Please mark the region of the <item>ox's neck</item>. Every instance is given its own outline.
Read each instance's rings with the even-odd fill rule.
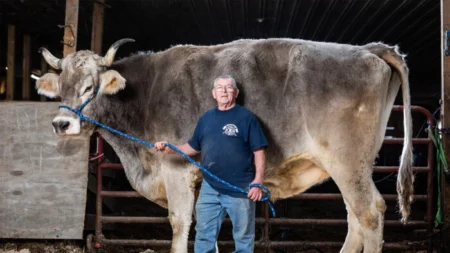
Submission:
[[[141,157],[140,152],[144,151],[141,146],[140,148],[137,143],[131,141],[112,133],[105,129],[98,129],[105,141],[109,143],[116,153],[120,159],[121,163],[124,168],[126,176],[132,187],[138,192],[142,193],[143,186],[145,181],[147,180],[151,170],[147,170],[144,166],[140,158]]]
[[[126,85],[124,89],[113,95],[104,95],[100,96],[94,100],[95,106],[94,114],[106,124],[119,130],[139,138],[146,138],[145,133],[148,133],[149,123],[149,108],[151,99],[148,90],[150,89],[152,81],[151,78],[152,68],[151,64],[146,65],[141,63],[144,56],[138,55],[123,59],[113,64],[110,68],[116,70],[126,81]],[[151,55],[146,55],[145,60],[150,62]]]
[[[93,106],[94,110],[93,114],[95,119],[97,119],[104,124],[120,131],[134,136],[138,138],[144,138],[146,122],[145,111],[143,107],[139,105],[139,99],[132,94],[134,93],[131,89],[131,87],[129,87],[115,95],[102,95],[93,100]]]
[[[95,108],[102,108],[102,111],[98,110],[96,118],[104,124],[115,129],[140,139],[145,139],[144,129],[145,125],[143,118],[138,109],[133,113],[128,110],[120,109],[123,107],[134,108],[135,102],[126,103],[122,103],[110,98],[102,98],[104,99],[99,99],[95,105]],[[142,152],[142,147],[137,143],[122,136],[113,133],[106,129],[99,127],[98,130],[104,139],[114,150],[124,167],[126,175],[132,187],[139,191],[140,186],[146,178],[148,174],[145,169],[140,158],[139,152]],[[136,116],[132,119],[128,118],[130,114]],[[142,119],[142,121],[135,120],[137,119]]]
[[[148,85],[151,81],[149,77],[138,77],[136,72],[132,70],[135,66],[125,59],[116,64],[111,67],[119,72],[127,81],[124,89],[113,95],[105,95],[99,96],[93,101],[93,105],[95,118],[106,125],[125,133],[146,141],[150,141],[150,120],[148,107],[149,105],[149,97],[143,94],[147,94]],[[143,162],[141,158],[146,156],[148,152],[146,147],[140,144],[113,133],[100,127],[98,130],[102,135],[105,140],[109,143],[119,157],[131,186],[139,192],[146,179],[151,172],[151,168],[144,168]],[[144,72],[150,70],[144,70],[141,65],[141,70]]]

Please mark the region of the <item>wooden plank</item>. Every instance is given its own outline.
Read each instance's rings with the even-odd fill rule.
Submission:
[[[65,24],[64,37],[63,39],[64,43],[63,55],[65,56],[76,51],[77,41],[78,14],[79,10],[79,0],[66,0]]]
[[[22,99],[25,100],[29,100],[30,98],[30,76],[31,72],[30,67],[31,60],[30,49],[30,35],[26,34],[25,34],[23,38],[23,58],[22,79]]]
[[[444,40],[446,31],[450,31],[450,0],[441,0],[441,37],[442,45],[441,43],[442,55],[442,104],[442,127],[446,128],[450,127],[450,56],[445,56],[445,47],[446,41]],[[442,208],[441,206],[444,217],[444,227],[450,227],[450,184],[446,183],[446,181],[442,180],[443,184],[442,191],[444,202]],[[442,240],[444,248],[445,248],[443,252],[450,252],[450,240],[447,239],[450,238],[450,234],[449,229],[444,229],[443,232],[442,238],[447,238]],[[450,135],[443,135],[443,140],[444,150],[447,161],[450,161]]]
[[[52,132],[51,122],[58,110],[59,103],[55,102],[42,103],[38,102],[6,102],[0,104],[0,135],[3,139],[0,146],[0,238],[31,238],[54,239],[82,239],[84,223],[88,172],[89,138],[60,138]]]
[[[13,25],[8,25],[8,32],[7,65],[8,69],[7,74],[7,81],[6,86],[7,84],[6,93],[6,100],[13,100],[14,98],[15,75],[15,26]]]
[[[105,0],[97,0],[99,1],[94,1],[93,18],[92,28],[91,43],[91,50],[99,55],[103,54],[102,53],[103,32],[104,20],[104,6]]]

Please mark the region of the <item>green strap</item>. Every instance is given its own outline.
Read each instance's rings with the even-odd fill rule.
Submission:
[[[441,167],[447,174],[448,172],[448,165],[446,160],[442,143],[441,139],[439,135],[439,131],[436,127],[433,132],[430,125],[429,127],[428,125],[428,133],[429,133],[433,143],[435,145],[436,149],[436,166],[437,182],[438,186],[437,187],[438,191],[437,198],[437,212],[435,218],[435,227],[437,227],[443,224],[443,218],[441,206]]]

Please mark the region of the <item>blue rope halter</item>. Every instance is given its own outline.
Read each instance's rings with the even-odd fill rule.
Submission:
[[[94,92],[94,96],[86,100],[78,109],[74,109],[66,105],[60,105],[59,108],[63,108],[68,110],[78,115],[81,121],[87,121],[106,129],[121,136],[134,141],[148,147],[154,148],[154,144],[142,140],[130,135],[117,130],[97,121],[91,118],[84,116],[81,111],[96,95],[98,91],[98,87]],[[202,170],[202,171],[215,180],[239,192],[243,193],[247,195],[248,191],[239,187],[233,185],[221,179],[212,173],[183,152],[174,145],[166,142],[166,145],[177,152],[190,162]],[[261,188],[266,192],[266,196],[262,197],[261,200],[267,202],[274,217],[277,216],[273,205],[270,201],[270,191],[265,185],[261,184],[250,184],[249,188],[257,187]]]

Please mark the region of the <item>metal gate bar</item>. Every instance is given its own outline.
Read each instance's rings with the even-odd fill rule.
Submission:
[[[104,191],[102,186],[102,170],[106,169],[123,170],[122,164],[102,163],[97,168],[96,218],[94,247],[98,249],[103,245],[145,246],[146,247],[171,247],[171,240],[141,240],[109,239],[105,238],[102,233],[102,224],[111,223],[137,223],[168,224],[170,220],[166,217],[121,217],[103,216],[102,211],[102,197],[117,197],[130,198],[143,197],[135,191]],[[255,242],[255,247],[260,248],[266,248],[268,252],[276,248],[287,248],[291,247],[300,248],[309,248],[313,247],[328,248],[338,248],[342,246],[343,242],[299,241],[271,241],[269,237],[269,229],[270,225],[291,225],[295,226],[304,225],[319,225],[340,226],[347,225],[347,219],[300,219],[278,218],[270,218],[267,204],[263,202],[264,217],[256,217],[256,224],[260,225],[264,225],[264,232],[260,241]],[[420,145],[428,145],[428,161],[426,167],[413,167],[413,171],[417,173],[427,173],[427,195],[414,195],[415,201],[427,201],[427,211],[425,220],[411,220],[406,225],[397,220],[384,220],[385,226],[404,227],[415,227],[426,228],[429,235],[433,233],[433,200],[434,196],[433,187],[433,178],[434,148],[429,134],[427,138],[413,138],[413,144]],[[432,252],[432,240],[430,236],[427,241],[413,242],[393,242],[384,244],[384,249],[412,250],[425,249],[430,253]],[[305,193],[289,198],[290,199],[341,200],[342,194],[320,193]],[[398,172],[398,166],[374,166],[374,173],[392,173]],[[415,106],[411,106],[411,110],[424,114],[429,122],[434,122],[433,118],[430,112],[423,107]],[[403,138],[385,138],[382,144],[403,144]],[[393,201],[397,199],[397,195],[393,194],[381,194],[386,201]],[[224,246],[234,246],[234,241],[219,241],[219,245]],[[99,140],[97,153],[102,153],[103,149],[102,140]],[[403,106],[394,106],[392,111],[399,111],[403,110]],[[92,234],[88,237],[89,245],[92,240]],[[189,240],[189,246],[193,247],[193,242]],[[225,219],[225,223],[230,223],[229,219]]]

